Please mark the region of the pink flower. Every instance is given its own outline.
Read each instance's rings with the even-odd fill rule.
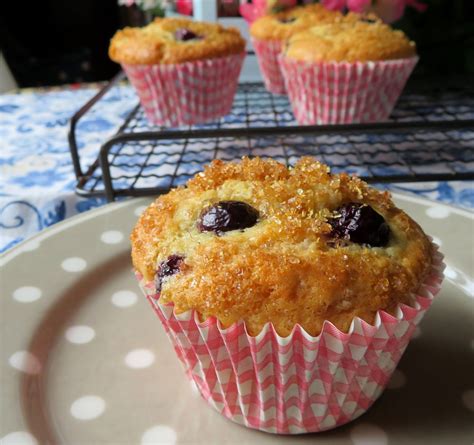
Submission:
[[[406,0],[406,5],[409,6],[413,7],[415,9],[419,12],[425,12],[427,8],[429,6],[417,0]]]
[[[253,0],[252,3],[244,3],[240,5],[239,10],[240,13],[245,20],[250,24],[258,18],[269,13],[274,7],[288,8],[296,5],[297,0]]]
[[[342,10],[346,5],[346,0],[321,0],[321,2],[325,8],[329,9],[330,10]]]
[[[406,4],[406,0],[377,0],[373,6],[372,11],[382,19],[385,23],[391,23],[401,18],[404,12]]]
[[[351,11],[361,13],[367,12],[370,8],[372,1],[370,0],[347,0],[347,6]]]
[[[240,5],[239,10],[240,13],[249,24],[256,20],[258,18],[266,14],[267,8],[266,0],[254,0],[253,3],[244,3]]]
[[[192,0],[176,0],[176,11],[181,14],[186,15],[192,15],[193,9]]]
[[[412,7],[421,12],[426,11],[427,5],[418,0],[320,0],[324,7],[331,10],[342,10],[346,8],[352,11],[360,13],[369,12],[373,12],[379,16],[384,22],[391,23],[398,20],[403,16],[406,6]],[[244,3],[240,5],[240,13],[249,23],[266,14],[275,7],[291,7],[296,4],[296,0],[253,0],[253,3]]]
[[[389,23],[394,22],[398,20],[403,16],[406,6],[410,6],[416,9],[417,11],[421,12],[426,11],[427,5],[417,0],[377,0],[372,7],[371,10],[381,18],[384,22]]]
[[[276,4],[285,8],[287,8],[295,6],[297,4],[297,0],[277,0],[276,3]]]

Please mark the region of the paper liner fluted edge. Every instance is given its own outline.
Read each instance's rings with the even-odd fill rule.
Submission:
[[[140,99],[141,104],[148,119],[151,123],[159,125],[172,126],[199,124],[208,122],[224,116],[230,112],[238,84],[238,80],[246,53],[240,53],[218,58],[200,60],[176,64],[131,65],[122,64],[122,67]]]
[[[283,43],[278,40],[263,40],[251,38],[251,41],[254,48],[260,70],[267,90],[274,94],[286,94],[286,89],[285,82],[278,59],[278,57],[281,52]]]
[[[415,329],[441,288],[444,266],[443,257],[433,243],[434,252],[432,268],[414,299],[414,306],[399,305],[395,316],[381,310],[377,312],[373,326],[358,317],[354,319],[348,332],[344,333],[327,320],[317,337],[311,336],[298,324],[288,337],[280,337],[268,323],[256,337],[248,335],[243,321],[224,329],[214,317],[201,322],[194,310],[175,315],[172,304],[159,304],[153,283],[145,283],[137,273],[141,287],[162,323],[189,378],[195,383],[204,399],[219,412],[231,420],[249,427],[272,433],[295,434],[324,431],[341,425],[353,420],[364,413],[382,393],[410,340]]]
[[[310,62],[293,60],[280,54],[278,59],[284,79],[287,93],[297,121],[303,125],[360,123],[377,122],[387,120],[404,88],[407,81],[419,59],[415,56],[410,58],[382,61],[354,62]]]

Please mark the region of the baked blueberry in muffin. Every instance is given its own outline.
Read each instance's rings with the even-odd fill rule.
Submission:
[[[160,301],[173,304],[177,314],[194,309],[202,320],[215,316],[225,328],[243,319],[250,335],[257,335],[266,323],[271,323],[280,335],[287,336],[298,323],[312,336],[319,334],[326,319],[345,332],[357,315],[371,324],[379,308],[393,313],[399,303],[413,304],[412,297],[419,288],[431,267],[433,253],[430,241],[419,226],[404,212],[395,206],[388,193],[371,188],[360,179],[344,174],[330,174],[328,167],[310,158],[303,158],[291,169],[275,161],[243,158],[238,164],[215,161],[185,185],[159,197],[141,216],[131,236],[133,265],[146,281],[156,283]]]

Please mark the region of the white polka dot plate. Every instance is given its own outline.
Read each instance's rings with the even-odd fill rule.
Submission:
[[[100,208],[58,224],[1,256],[1,364],[0,444],[5,445],[60,444],[294,444],[298,443],[319,444],[471,444],[474,440],[474,240],[474,218],[469,212],[412,197],[396,195],[396,200],[441,246],[448,266],[442,291],[423,321],[385,392],[370,410],[356,421],[329,432],[300,436],[276,436],[247,429],[229,421],[207,406],[187,380],[156,317],[140,293],[130,267],[128,234],[148,199],[133,200]]]

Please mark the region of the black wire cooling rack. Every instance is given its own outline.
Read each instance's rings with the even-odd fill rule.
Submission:
[[[155,195],[183,183],[214,159],[233,160],[246,156],[270,157],[292,165],[300,156],[311,155],[328,164],[334,172],[343,171],[356,174],[369,182],[408,182],[438,180],[459,180],[474,179],[474,83],[463,81],[454,85],[423,83],[408,87],[400,99],[388,122],[373,124],[298,126],[286,97],[270,94],[260,83],[244,83],[239,86],[231,113],[218,121],[204,125],[175,128],[150,126],[139,104],[132,110],[116,134],[104,142],[99,151],[97,160],[83,170],[77,143],[77,122],[124,76],[120,74],[107,85],[72,117],[70,127],[69,142],[77,180],[76,193],[87,196],[104,195],[111,201],[120,196],[138,196]]]

